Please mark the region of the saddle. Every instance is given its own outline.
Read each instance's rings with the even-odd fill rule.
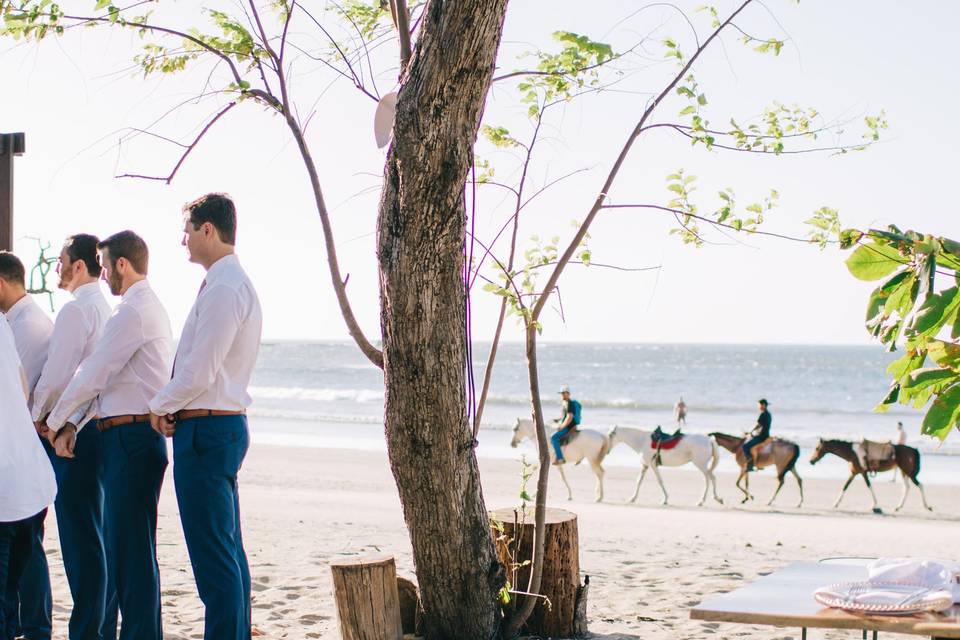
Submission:
[[[774,438],[770,437],[751,448],[751,455],[755,469],[760,469],[773,463],[772,459]]]
[[[672,434],[665,433],[659,425],[651,435],[651,448],[659,450],[668,450],[673,448],[683,439],[684,435],[680,428]]]
[[[681,441],[684,436],[679,428],[672,434],[668,434],[662,431],[661,427],[657,426],[655,430],[651,435],[651,448],[655,449],[656,453],[654,457],[654,463],[658,465],[662,464],[661,453],[664,450],[669,450],[675,447]]]
[[[890,442],[878,442],[865,439],[855,447],[859,463],[866,470],[872,472],[880,471],[881,467],[895,460],[896,454],[894,445]]]
[[[579,427],[575,427],[565,435],[561,437],[559,441],[561,446],[565,446],[569,444],[579,433]]]

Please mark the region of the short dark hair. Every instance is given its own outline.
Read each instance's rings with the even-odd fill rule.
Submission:
[[[119,258],[125,258],[139,275],[147,275],[149,258],[149,253],[147,245],[143,239],[131,230],[125,230],[112,235],[96,244],[98,249],[106,249],[109,253],[109,259],[113,268]]]
[[[237,222],[235,205],[231,198],[226,193],[210,193],[184,205],[183,209],[195,230],[205,223],[210,222],[217,231],[221,241],[230,245],[236,245],[236,236]]]
[[[16,255],[8,251],[0,251],[0,277],[6,281],[14,284],[18,284],[25,287],[26,286],[24,265]]]
[[[100,275],[102,268],[97,256],[97,247],[100,239],[90,234],[75,234],[67,237],[64,246],[64,250],[72,263],[80,259],[85,265],[90,276],[97,277]]]

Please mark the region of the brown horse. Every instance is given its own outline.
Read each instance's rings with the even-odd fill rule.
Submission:
[[[792,442],[778,438],[774,438],[771,444],[760,447],[753,449],[754,465],[757,471],[767,466],[776,465],[778,485],[767,505],[772,505],[783,486],[786,473],[791,472],[797,480],[800,496],[797,507],[803,506],[803,483],[795,468],[800,452],[799,446]],[[747,438],[730,435],[718,432],[708,434],[721,446],[734,454],[740,469],[740,474],[737,479],[736,486],[745,494],[741,504],[753,499],[752,495],[749,491],[749,478],[747,468],[747,463],[743,448]]]
[[[851,475],[845,483],[833,506],[838,507],[846,491],[857,475],[862,476],[872,495],[875,511],[879,510],[876,496],[868,476],[868,470],[864,468],[852,442],[840,440],[828,440],[820,439],[809,463],[814,464],[827,454],[833,454],[849,462]],[[927,503],[923,486],[917,478],[920,470],[920,454],[917,449],[906,445],[894,444],[895,458],[879,462],[878,467],[872,471],[887,471],[897,468],[901,471],[901,475],[904,483],[904,489],[901,500],[896,510],[900,511],[904,506],[911,482],[918,487],[925,509],[933,510]]]

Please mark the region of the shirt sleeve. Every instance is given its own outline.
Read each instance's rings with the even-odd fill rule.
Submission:
[[[197,319],[194,346],[186,353],[178,354],[173,378],[150,402],[150,411],[157,415],[173,414],[181,410],[210,387],[228,354],[244,319],[244,307],[240,292],[224,285],[213,285],[197,303]]]
[[[69,418],[103,391],[111,377],[120,371],[144,342],[141,318],[135,309],[127,307],[120,307],[105,325],[103,335],[92,353],[82,363],[65,390],[47,420],[48,428],[58,431]]]
[[[87,323],[80,308],[75,304],[68,304],[58,314],[50,340],[47,359],[38,382],[34,390],[33,420],[38,421],[47,415],[54,407],[58,398],[66,388],[77,369],[81,361],[88,333]]]

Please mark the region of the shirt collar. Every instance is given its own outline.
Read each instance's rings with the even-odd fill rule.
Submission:
[[[99,282],[92,282],[80,286],[75,289],[72,294],[75,299],[79,299],[89,297],[101,293]]]
[[[208,270],[204,279],[208,286],[216,282],[221,277],[231,270],[239,267],[239,262],[236,254],[228,254],[215,262]]]
[[[30,295],[26,294],[12,306],[6,313],[7,320],[11,323],[13,323],[17,321],[21,314],[25,313],[28,308],[36,304]]]
[[[132,285],[127,289],[121,297],[121,299],[125,300],[134,295],[139,291],[149,289],[148,280],[144,279]]]

